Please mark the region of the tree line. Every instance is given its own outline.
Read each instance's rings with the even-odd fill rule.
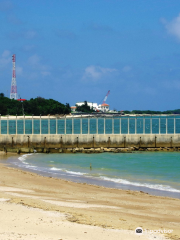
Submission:
[[[129,111],[127,110],[123,111],[123,113],[128,114],[180,114],[180,109],[176,109],[174,110],[160,111],[146,110],[135,110]]]
[[[82,112],[89,113],[96,112],[93,110],[93,106],[92,109],[89,105],[88,107],[87,101],[84,101],[84,104],[80,106],[76,105],[76,111],[78,112]]]
[[[0,93],[0,114],[3,115],[21,115],[25,114],[26,115],[34,115],[38,116],[40,115],[44,115],[44,116],[49,114],[53,115],[58,114],[69,114],[71,111],[70,106],[67,102],[65,105],[59,102],[52,99],[45,99],[41,97],[38,97],[34,99],[32,98],[29,100],[23,101],[23,102],[12,99],[5,97],[3,93]]]

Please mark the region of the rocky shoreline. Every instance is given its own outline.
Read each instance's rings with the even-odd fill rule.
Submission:
[[[77,148],[5,148],[1,149],[1,153],[3,154],[12,153],[18,153],[16,154],[25,153],[36,153],[34,152],[41,153],[90,153],[101,153],[105,152],[120,153],[131,153],[137,151],[144,151],[151,152],[155,151],[168,152],[172,152],[176,151],[176,152],[180,151],[180,147],[168,147],[150,148],[141,148],[136,147],[120,148],[106,148],[102,147],[98,148],[79,148],[75,147]]]

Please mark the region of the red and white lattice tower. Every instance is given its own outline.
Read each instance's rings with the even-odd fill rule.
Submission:
[[[11,88],[10,99],[18,99],[17,89],[16,80],[16,67],[15,69],[16,56],[14,53],[12,56],[12,62],[13,66],[12,77]]]

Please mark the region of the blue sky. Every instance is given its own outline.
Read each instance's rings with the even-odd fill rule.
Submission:
[[[33,0],[29,1],[19,0],[0,0],[0,91],[9,96],[12,74],[12,54],[16,54],[16,74],[18,93],[20,97],[28,99],[40,96],[48,99],[52,98],[61,102],[73,105],[78,101],[87,101],[100,103],[110,89],[110,94],[107,101],[111,109],[124,110],[148,110],[164,110],[180,108],[180,0],[174,0],[54,0]]]

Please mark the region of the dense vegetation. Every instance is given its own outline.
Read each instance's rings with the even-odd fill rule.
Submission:
[[[41,115],[45,115],[52,114],[50,115],[59,114],[69,114],[71,111],[70,107],[68,103],[65,105],[56,101],[52,99],[46,99],[39,97],[38,97],[34,99],[32,98],[23,102],[22,102],[12,99],[6,97],[5,98],[3,93],[0,93],[0,114],[3,115],[24,115],[22,114],[29,115],[34,115],[39,116],[41,113]]]
[[[80,106],[77,106],[76,104],[76,110],[77,112],[81,112],[90,113],[95,112],[92,107],[91,109],[90,106],[87,105],[87,101],[84,101],[84,104]]]
[[[123,111],[123,113],[128,114],[180,114],[180,109],[176,109],[176,110],[159,111],[145,110],[135,110],[129,111],[127,110]]]

